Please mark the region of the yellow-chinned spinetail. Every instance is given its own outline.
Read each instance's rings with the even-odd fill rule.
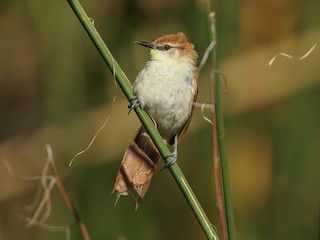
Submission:
[[[173,152],[169,155],[172,159],[164,166],[167,168],[174,164],[177,159],[177,146],[179,141],[186,131],[191,120],[198,91],[196,63],[198,55],[194,49],[194,45],[190,43],[182,32],[163,36],[153,42],[137,41],[134,43],[150,48],[150,58],[138,75],[134,84],[133,89],[135,97],[131,101],[131,109],[138,106],[145,110],[152,118],[160,134],[167,144],[175,146]],[[132,193],[137,203],[136,208],[146,192],[149,186],[154,169],[158,161],[160,156],[154,144],[149,136],[142,125],[134,140],[127,149],[124,155],[114,188],[117,193],[118,197]]]

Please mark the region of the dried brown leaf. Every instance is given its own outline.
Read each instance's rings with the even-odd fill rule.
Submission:
[[[136,201],[136,210],[138,209],[140,200],[144,197],[149,187],[155,168],[160,156],[150,137],[142,127],[137,135],[135,139],[129,146],[126,150],[118,173],[116,179],[113,191],[114,193],[116,190],[117,197],[115,205],[121,196],[126,196],[131,193]]]

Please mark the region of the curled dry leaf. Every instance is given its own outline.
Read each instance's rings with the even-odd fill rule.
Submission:
[[[126,150],[119,170],[116,179],[113,191],[114,193],[116,190],[117,197],[115,205],[121,196],[126,196],[130,193],[132,194],[136,202],[136,210],[138,209],[140,200],[144,197],[149,187],[155,168],[160,157],[160,155],[152,140],[143,127],[141,127],[134,140],[129,146]]]

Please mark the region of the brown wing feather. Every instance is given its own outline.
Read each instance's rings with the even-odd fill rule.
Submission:
[[[180,132],[178,137],[178,141],[180,140],[185,133],[188,128],[192,118],[194,111],[195,105],[193,104],[192,107],[190,115],[188,119],[183,127]],[[195,80],[194,85],[194,90],[193,103],[194,103],[195,103],[197,98],[198,92],[198,78],[196,68],[193,72],[193,76]],[[172,145],[174,144],[174,137],[169,140],[169,144]]]

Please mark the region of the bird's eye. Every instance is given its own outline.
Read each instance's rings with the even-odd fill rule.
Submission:
[[[163,48],[165,50],[169,50],[171,47],[168,45],[164,45]]]

